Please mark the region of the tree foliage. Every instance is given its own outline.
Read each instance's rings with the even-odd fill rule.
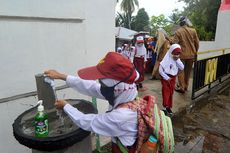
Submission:
[[[150,31],[149,21],[149,17],[147,13],[144,8],[140,8],[142,9],[139,9],[137,14],[133,19],[131,25],[131,29],[137,31]]]
[[[132,14],[135,10],[135,6],[139,7],[139,3],[138,0],[122,0],[121,4],[120,5],[121,10],[124,11],[124,12],[128,19],[129,25],[128,23],[128,28],[131,29],[131,20]]]
[[[174,9],[172,12],[172,13],[169,17],[171,23],[175,25],[177,25],[180,17],[183,15],[182,12],[181,13],[178,9]]]
[[[197,30],[200,40],[211,40],[215,38],[216,25],[217,21],[218,10],[220,6],[221,2],[221,0],[178,0],[186,3],[186,6],[183,13],[185,15],[191,20],[194,26]]]
[[[117,28],[118,26],[122,27],[129,28],[130,24],[129,18],[128,17],[126,13],[120,14],[122,13],[117,12],[116,18],[115,19]],[[132,17],[131,18],[132,20]]]
[[[170,34],[172,34],[176,26],[174,25],[178,25],[178,20],[180,16],[186,16],[190,19],[197,31],[199,36],[200,40],[213,40],[215,37],[216,26],[218,11],[222,0],[177,0],[184,2],[186,5],[183,11],[179,11],[178,9],[173,10],[172,14],[167,18],[163,15],[156,16],[152,16],[148,22],[148,15],[143,8],[139,10],[136,16],[132,17],[132,13],[135,11],[135,7],[139,5],[138,0],[122,0],[120,8],[124,11],[122,14],[118,12],[116,19],[116,25],[125,27],[131,29],[138,31],[150,31],[150,35],[155,35],[157,29],[162,28]],[[151,30],[149,30],[149,25],[150,27]]]
[[[155,35],[157,30],[157,29],[162,28],[166,31],[166,32],[171,33],[171,29],[172,27],[169,20],[162,14],[158,16],[152,16],[150,21],[151,31],[151,35]]]
[[[135,10],[135,6],[139,6],[139,4],[138,0],[122,0],[121,4],[120,7],[121,5],[121,10],[127,13],[131,13],[132,14]]]

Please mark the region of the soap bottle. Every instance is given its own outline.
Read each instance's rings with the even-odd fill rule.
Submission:
[[[150,135],[150,136],[147,142],[146,142],[142,145],[140,153],[157,153],[157,139],[152,135]]]
[[[48,115],[44,110],[44,106],[42,105],[43,101],[41,100],[39,100],[38,103],[37,113],[35,117],[35,136],[38,137],[44,137],[48,136],[49,131],[48,128]]]

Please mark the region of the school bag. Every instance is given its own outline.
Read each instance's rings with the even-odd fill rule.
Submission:
[[[138,132],[136,146],[136,153],[139,153],[140,151],[141,146],[146,142],[151,134],[155,136],[157,138],[158,142],[158,153],[173,153],[174,149],[174,138],[171,119],[167,116],[165,115],[163,111],[160,110],[155,102],[156,97],[152,96],[146,96],[143,98],[137,98],[135,99],[137,100],[126,103],[121,104],[116,108],[128,108],[134,111],[137,111],[138,117]],[[128,153],[125,147],[118,141],[118,145],[120,149],[123,153]]]

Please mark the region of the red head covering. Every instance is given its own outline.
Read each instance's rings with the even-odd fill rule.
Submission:
[[[172,52],[172,54],[180,54],[181,52],[181,48],[177,47],[179,48],[175,48]]]
[[[130,61],[120,54],[115,52],[109,52],[104,58],[100,60],[98,64],[95,66],[90,67],[81,69],[78,72],[79,77],[80,77],[83,79],[89,80],[93,80],[105,78],[108,78],[120,81],[122,81],[129,84],[134,83],[135,80],[137,76],[135,69],[133,65]]]
[[[144,38],[142,36],[138,36],[136,39],[136,43],[144,43]]]

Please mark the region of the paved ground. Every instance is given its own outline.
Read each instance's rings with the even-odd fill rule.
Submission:
[[[216,94],[212,94],[196,103],[194,107],[190,111],[185,113],[181,113],[172,119],[173,123],[175,141],[177,145],[175,147],[175,153],[230,153],[230,135],[229,131],[230,127],[230,89],[229,87],[223,92]]]
[[[146,79],[143,84],[144,88],[139,91],[139,96],[142,97],[146,95],[152,95],[156,97],[156,102],[161,109],[162,107],[162,94],[161,89],[162,91],[162,86],[160,80],[149,80],[149,75],[146,75]],[[188,91],[183,94],[176,92],[174,92],[173,99],[173,107],[172,109],[174,113],[177,113],[184,109],[185,109],[185,107],[190,105],[192,101],[191,100],[192,88],[191,90],[192,84],[192,79],[190,79],[190,85]]]

